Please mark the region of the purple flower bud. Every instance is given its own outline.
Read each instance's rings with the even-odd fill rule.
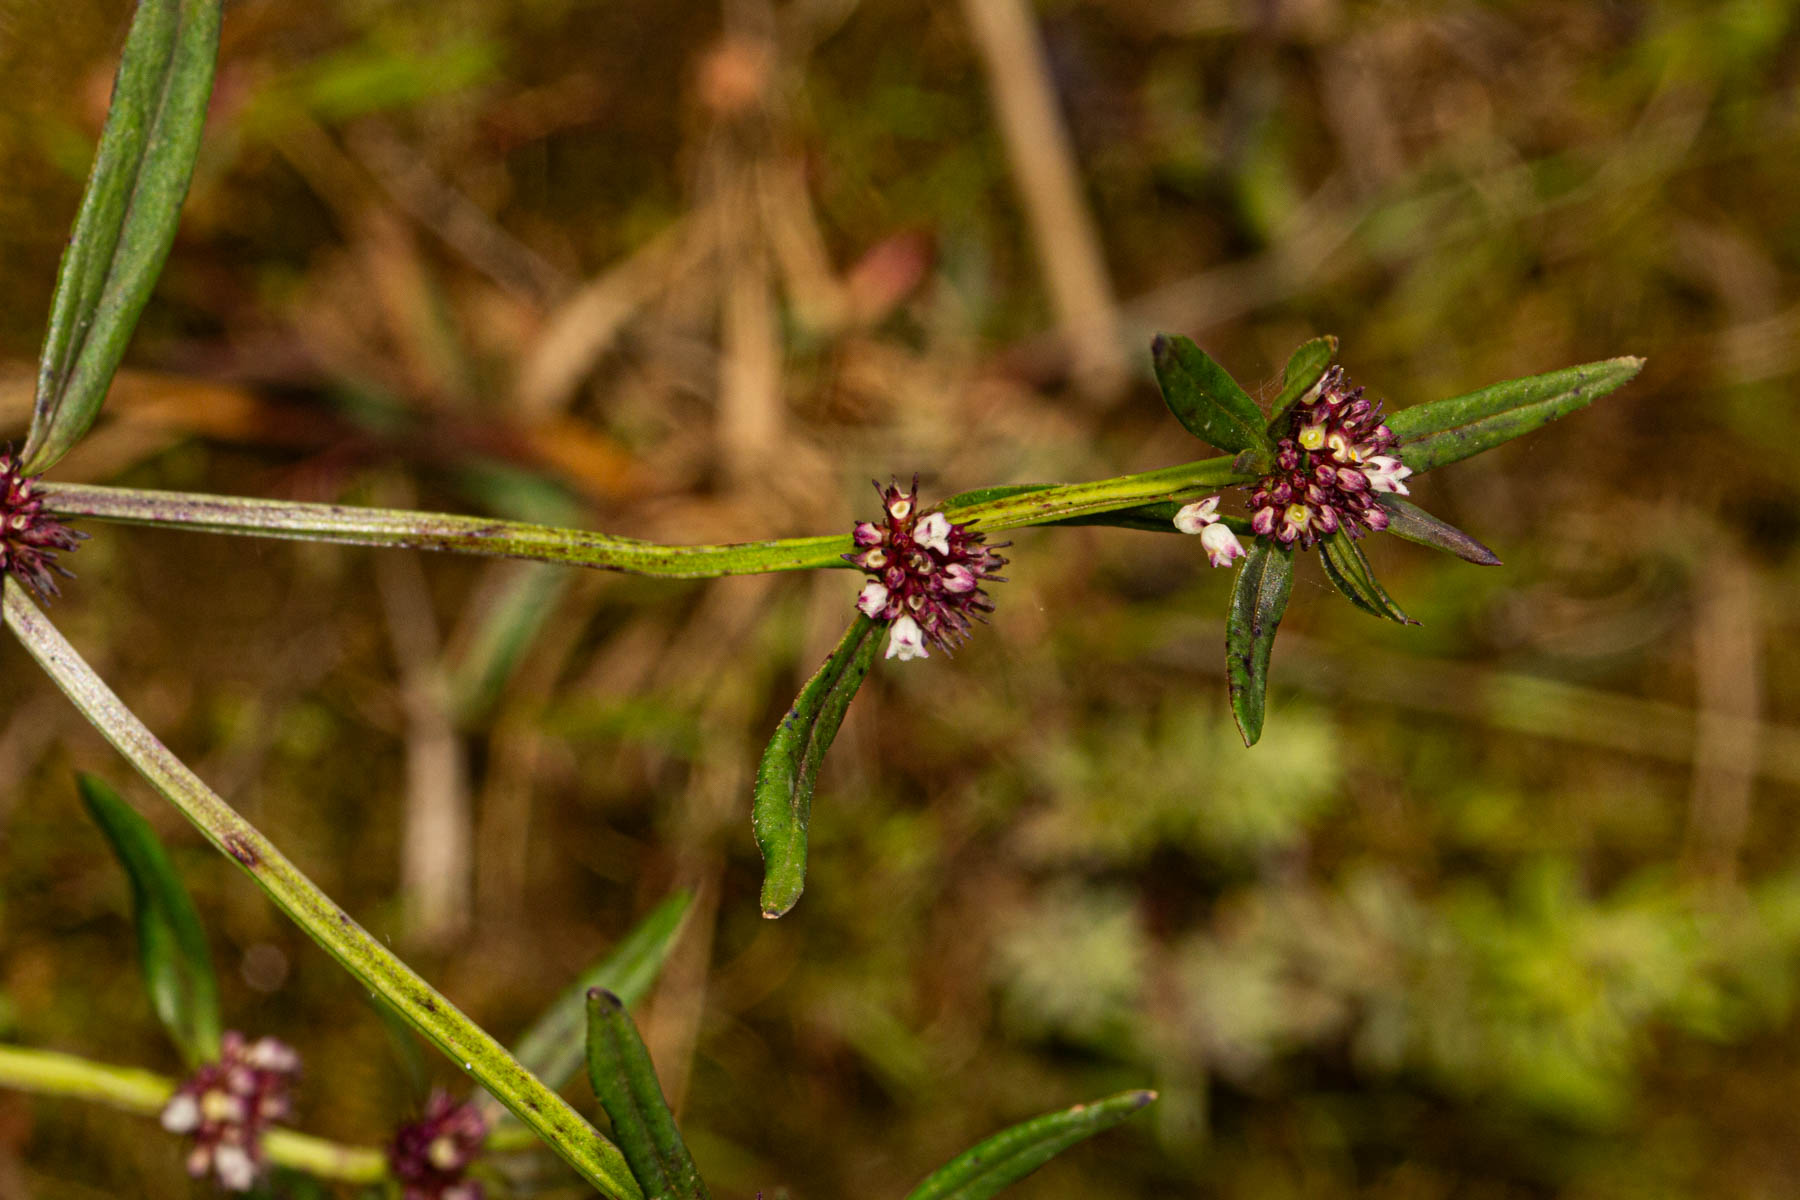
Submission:
[[[1277,514],[1277,510],[1272,506],[1259,508],[1254,514],[1251,521],[1252,531],[1259,535],[1268,536],[1274,531]]]
[[[220,1060],[203,1065],[179,1087],[162,1110],[161,1121],[166,1130],[191,1137],[194,1143],[187,1157],[188,1172],[196,1177],[212,1174],[222,1188],[232,1191],[249,1191],[260,1174],[263,1162],[261,1135],[267,1124],[286,1117],[290,1109],[289,1088],[299,1072],[300,1060],[292,1048],[271,1037],[250,1044],[236,1031],[227,1031],[222,1038]]]
[[[949,649],[971,632],[971,618],[993,610],[981,584],[1004,581],[995,572],[1008,561],[984,543],[983,535],[951,522],[942,512],[922,512],[917,499],[917,477],[910,491],[902,492],[897,483],[884,488],[877,484],[885,515],[881,523],[858,522],[852,539],[864,550],[844,557],[875,578],[859,595],[858,608],[872,618],[892,621],[887,655],[905,660],[927,656],[927,642]]]
[[[87,535],[70,529],[45,511],[44,499],[35,486],[35,478],[20,474],[20,464],[9,450],[0,456],[0,573],[10,574],[44,602],[60,594],[51,572],[72,578],[72,574],[57,561],[59,552],[73,552]]]
[[[479,1183],[466,1179],[466,1170],[482,1151],[488,1131],[483,1117],[472,1103],[456,1101],[443,1092],[433,1092],[421,1120],[400,1126],[388,1150],[390,1167],[403,1189],[403,1200],[481,1200],[484,1193]]]

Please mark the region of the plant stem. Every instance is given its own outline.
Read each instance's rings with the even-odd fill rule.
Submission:
[[[504,1048],[344,912],[269,841],[170,752],[116,696],[26,596],[14,579],[5,579],[4,619],[26,648],[83,713],[133,766],[216,846],[248,873],[275,903],[359,981],[383,997],[419,1031],[551,1145],[586,1181],[618,1200],[642,1200],[621,1153],[564,1100],[520,1065]]]
[[[462,515],[56,483],[40,484],[49,508],[62,517],[85,517],[134,524],[186,527],[207,532],[442,551],[553,562],[667,578],[696,578],[846,566],[840,556],[853,548],[848,534],[717,545],[667,545],[582,530]],[[945,511],[954,523],[978,522],[983,530],[991,532],[1108,512],[1147,503],[1185,498],[1246,478],[1232,472],[1230,458],[1213,458],[1155,471],[1071,485],[1058,485]]]
[[[102,1064],[71,1055],[0,1045],[0,1087],[92,1101],[145,1116],[157,1117],[177,1087],[176,1081],[147,1071]],[[284,1129],[271,1129],[263,1133],[262,1146],[269,1161],[323,1178],[356,1183],[375,1183],[388,1177],[387,1159],[381,1150],[346,1145]]]

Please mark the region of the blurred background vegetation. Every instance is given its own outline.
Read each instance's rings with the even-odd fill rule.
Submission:
[[[1268,737],[1244,751],[1222,706],[1222,614],[1229,584],[1186,538],[1096,529],[1023,533],[995,621],[956,660],[880,668],[851,711],[815,808],[812,885],[793,916],[760,919],[748,784],[762,740],[848,618],[857,580],[840,573],[680,584],[507,564],[97,526],[54,617],[155,729],[343,903],[504,1039],[671,887],[695,886],[702,900],[642,1023],[716,1195],[891,1196],[1000,1124],[1126,1086],[1158,1087],[1162,1103],[1021,1186],[1020,1197],[1776,1197],[1800,1189],[1794,1094],[1800,1077],[1800,697],[1793,683],[1798,479],[1775,446],[1794,440],[1800,348],[1800,20],[1782,0],[1372,3],[1318,0],[242,0],[229,6],[215,106],[182,234],[101,426],[56,472],[63,479],[507,514],[682,542],[831,531],[874,509],[866,479],[922,471],[927,497],[987,483],[1100,477],[1199,457],[1148,383],[1149,332],[1189,333],[1256,390],[1309,335],[1337,333],[1351,377],[1395,407],[1617,353],[1649,357],[1640,381],[1594,410],[1420,482],[1419,499],[1497,549],[1506,567],[1485,571],[1378,538],[1375,565],[1422,628],[1371,622],[1304,569],[1276,652]],[[128,783],[174,846],[222,954],[229,1023],[303,1050],[302,1127],[354,1141],[382,1138],[446,1064],[409,1068],[363,993],[127,773],[9,639],[0,658],[0,1037],[175,1072],[134,977],[124,882],[74,796],[74,768]],[[41,325],[130,12],[122,0],[0,0],[0,422],[22,431]],[[0,1195],[187,1195],[177,1146],[135,1117],[0,1093]],[[528,1185],[573,1194],[549,1166]]]

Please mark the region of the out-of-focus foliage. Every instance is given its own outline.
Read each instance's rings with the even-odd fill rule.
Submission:
[[[1416,498],[1506,561],[1481,570],[1388,537],[1365,543],[1384,583],[1421,627],[1387,626],[1349,608],[1302,554],[1272,665],[1267,737],[1245,752],[1219,699],[1227,581],[1186,538],[1083,527],[1018,535],[994,622],[952,661],[879,664],[844,720],[812,809],[806,901],[779,924],[761,919],[748,801],[759,748],[854,611],[850,574],[676,584],[92,525],[57,620],[146,720],[341,901],[505,1040],[673,886],[699,897],[640,1026],[699,1167],[719,1195],[892,1196],[998,1127],[1093,1095],[1153,1086],[1161,1102],[1019,1185],[1017,1196],[1699,1197],[1793,1193],[1800,944],[1800,657],[1796,656],[1800,322],[1798,15],[1790,3],[1367,3],[1063,0],[1034,10],[1045,64],[1102,247],[1129,376],[1115,392],[1072,373],[966,6],[881,0],[465,0],[297,5],[248,0],[229,6],[213,113],[179,240],[99,428],[57,468],[68,479],[541,516],[662,540],[707,541],[843,529],[874,509],[866,479],[924,472],[924,493],[1159,467],[1193,452],[1151,385],[1150,331],[1187,333],[1266,403],[1293,346],[1331,332],[1352,379],[1395,407],[1616,354],[1650,359],[1631,389],[1515,444],[1417,480]],[[9,643],[0,653],[0,1037],[173,1071],[178,1065],[119,971],[133,952],[112,863],[79,824],[69,767],[120,774],[101,744]],[[22,431],[54,273],[104,107],[127,4],[1,0],[0,415]],[[373,1141],[416,1102],[364,997],[207,848],[164,815],[158,828],[211,930],[229,1022],[305,1052],[304,1126]],[[180,1194],[178,1151],[133,1118],[0,1093],[0,1194]],[[445,813],[465,844],[407,836]]]

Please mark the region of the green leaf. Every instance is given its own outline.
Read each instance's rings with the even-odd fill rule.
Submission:
[[[1336,354],[1338,339],[1334,336],[1326,335],[1306,341],[1292,353],[1284,370],[1282,390],[1276,398],[1267,427],[1272,436],[1276,434],[1291,407],[1318,384]]]
[[[1634,378],[1645,362],[1639,357],[1620,357],[1492,385],[1475,392],[1411,407],[1389,415],[1387,423],[1400,442],[1398,455],[1416,473],[1422,473],[1492,448],[1578,410]]]
[[[1254,745],[1261,735],[1265,714],[1267,672],[1273,641],[1291,592],[1293,568],[1293,549],[1266,538],[1258,538],[1249,549],[1236,581],[1227,620],[1227,667],[1228,691],[1233,712],[1246,746]]]
[[[1375,577],[1371,566],[1359,545],[1346,534],[1339,532],[1320,539],[1321,562],[1330,581],[1353,605],[1374,616],[1404,624],[1418,624],[1396,604]]]
[[[1183,505],[1184,501],[1156,501],[1098,513],[1084,514],[1047,521],[1044,525],[1109,527],[1161,533],[1178,533],[1173,524],[1173,517]],[[998,485],[957,494],[945,501],[943,507],[949,509],[985,504],[1023,494],[1051,489],[1059,484],[1025,484],[1021,485]],[[1248,522],[1232,517],[1224,517],[1240,535],[1249,531]]]
[[[519,1040],[514,1053],[521,1064],[552,1088],[559,1087],[579,1068],[583,1055],[583,1031],[587,1022],[588,992],[599,987],[619,998],[626,1006],[636,1004],[649,990],[674,943],[693,898],[692,892],[680,891],[663,901],[620,941],[613,950],[585,971],[569,989],[560,995]]]
[[[587,993],[587,1060],[591,1083],[612,1124],[615,1138],[647,1200],[708,1200],[708,1192],[683,1141],[657,1079],[649,1054],[621,999],[597,987]]]
[[[1407,540],[1449,553],[1477,565],[1499,566],[1502,562],[1493,551],[1462,531],[1396,495],[1383,494],[1375,497],[1390,517],[1386,532]]]
[[[1116,1126],[1157,1098],[1154,1091],[1131,1091],[1026,1121],[985,1140],[936,1171],[909,1194],[906,1200],[984,1200],[1039,1168],[1062,1151],[1087,1138]]]
[[[1231,455],[1250,450],[1265,455],[1273,448],[1266,432],[1267,420],[1255,402],[1224,369],[1187,337],[1158,334],[1151,345],[1156,376],[1169,409],[1191,434]]]
[[[190,1065],[218,1059],[221,1029],[218,988],[203,927],[186,890],[150,825],[100,778],[82,773],[77,780],[83,803],[108,840],[130,881],[141,968],[153,1009]]]
[[[40,364],[32,424],[22,457],[26,473],[40,472],[57,462],[93,423],[174,240],[179,214],[192,176],[213,81],[219,36],[221,0],[141,0],[129,33],[87,187],[60,268]]]
[[[766,868],[760,904],[764,917],[777,918],[793,908],[804,888],[810,808],[819,769],[849,705],[872,666],[885,625],[859,614],[826,662],[802,690],[766,748],[756,777],[752,828]]]

